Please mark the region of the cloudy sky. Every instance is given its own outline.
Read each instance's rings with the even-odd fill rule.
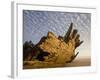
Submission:
[[[77,29],[78,29],[78,33],[80,34],[80,40],[83,40],[84,42],[76,51],[76,52],[78,51],[81,53],[78,55],[85,57],[89,57],[91,52],[90,53],[91,49],[90,51],[91,36],[90,38],[91,34],[90,35],[91,31],[91,14],[89,13],[80,13],[68,12],[64,12],[48,11],[41,11],[27,10],[23,10],[23,44],[25,41],[29,41],[31,40],[34,44],[38,43],[42,36],[46,36],[48,31],[50,31],[54,33],[58,36],[59,35],[64,36],[64,35],[67,31],[71,22],[75,23],[74,24],[74,28]]]

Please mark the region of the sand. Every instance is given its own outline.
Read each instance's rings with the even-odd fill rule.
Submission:
[[[28,61],[30,62],[28,63],[32,65],[27,65],[29,64],[23,66],[23,69],[35,69],[40,68],[38,69],[43,68],[51,68],[64,67],[80,67],[87,66],[91,66],[91,59],[89,58],[83,58],[79,59],[80,58],[76,59],[72,62],[71,63],[61,64],[50,63],[42,62],[44,63],[40,62]],[[34,66],[34,64],[35,64],[35,65]]]

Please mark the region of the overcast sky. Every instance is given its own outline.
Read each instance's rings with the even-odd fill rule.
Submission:
[[[80,13],[68,12],[64,12],[48,11],[41,11],[27,10],[23,10],[23,37],[24,35],[23,40],[23,44],[25,41],[29,41],[31,40],[34,44],[38,43],[41,38],[41,37],[46,36],[48,31],[50,31],[54,33],[58,36],[59,35],[64,36],[64,35],[67,31],[71,22],[75,23],[74,24],[74,28],[78,29],[78,33],[80,34],[80,40],[82,40],[85,42],[76,50],[79,51],[81,55],[79,56],[83,56],[85,57],[90,56],[90,41],[91,37],[90,39],[91,34],[90,36],[91,30],[91,14],[89,13]]]

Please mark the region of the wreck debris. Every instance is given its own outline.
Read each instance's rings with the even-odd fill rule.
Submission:
[[[72,31],[73,25],[73,23],[71,23],[69,28],[67,32],[63,38],[63,40],[67,43],[70,38],[69,38]]]
[[[46,63],[50,64],[48,63],[52,64],[50,63],[57,64],[62,64],[60,65],[72,62],[76,57],[79,53],[78,51],[76,55],[75,53],[75,49],[80,46],[83,42],[84,41],[80,41],[80,34],[79,36],[78,31],[77,29],[73,29],[73,23],[71,23],[69,28],[67,32],[64,37],[62,36],[58,36],[58,37],[52,32],[48,32],[47,36],[43,36],[39,42],[31,48],[33,50],[29,52],[31,53],[28,53],[27,54],[25,57],[24,62],[31,61],[35,61],[39,62],[36,64],[40,65],[38,64],[43,62],[44,65],[44,63],[48,64]],[[43,66],[39,66],[41,67],[45,66],[41,64]],[[55,66],[53,65],[48,65],[51,66]],[[33,54],[32,52],[34,52],[34,56]],[[35,63],[34,66],[36,66]],[[27,55],[29,54],[31,55]],[[24,53],[23,54],[24,56]],[[31,59],[30,57],[31,56]]]

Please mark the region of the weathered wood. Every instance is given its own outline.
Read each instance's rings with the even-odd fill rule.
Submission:
[[[44,37],[44,35],[39,42],[39,43],[34,46],[34,51],[36,52],[35,55],[38,51],[39,53],[37,54],[37,58],[36,56],[35,60],[30,59],[32,60],[30,61],[24,61],[24,66],[28,67],[32,66],[34,68],[48,67],[61,66],[67,64],[65,63],[69,63],[73,61],[79,53],[78,51],[76,55],[75,53],[75,49],[80,46],[83,42],[84,41],[80,41],[80,35],[78,34],[78,30],[76,29],[72,29],[73,27],[73,23],[71,23],[69,28],[67,32],[64,37],[60,36],[57,37],[54,33],[50,32],[48,32],[47,36]],[[28,55],[27,57],[29,57]]]
[[[69,28],[67,32],[63,38],[63,40],[67,43],[69,40],[69,38],[71,34],[73,26],[73,23],[71,23]]]
[[[81,41],[75,45],[75,48],[79,47],[84,41]]]

